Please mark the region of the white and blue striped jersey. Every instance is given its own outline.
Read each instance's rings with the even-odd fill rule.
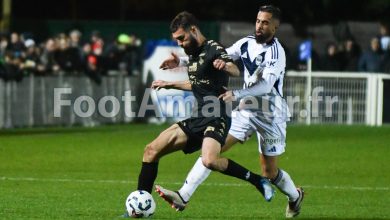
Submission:
[[[238,98],[243,98],[249,96],[255,96],[259,106],[249,106],[249,110],[254,113],[256,113],[256,117],[259,117],[268,121],[278,123],[288,121],[290,116],[287,103],[283,97],[283,81],[285,73],[286,61],[285,51],[279,42],[277,38],[274,38],[268,43],[261,44],[257,43],[254,36],[249,36],[239,40],[226,50],[233,60],[241,59],[244,67],[244,80],[245,82],[242,90],[237,90],[233,91],[235,96]]]

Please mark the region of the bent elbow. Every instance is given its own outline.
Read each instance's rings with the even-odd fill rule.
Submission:
[[[238,71],[233,71],[230,75],[230,76],[235,77],[239,77],[240,76],[240,72],[237,70]]]

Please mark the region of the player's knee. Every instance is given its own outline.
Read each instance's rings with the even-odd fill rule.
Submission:
[[[212,170],[215,170],[215,160],[210,159],[212,158],[202,157],[202,162],[205,167]]]
[[[143,159],[144,162],[154,162],[158,160],[158,153],[159,153],[156,149],[155,145],[152,143],[148,143],[150,144],[147,144],[144,150]]]

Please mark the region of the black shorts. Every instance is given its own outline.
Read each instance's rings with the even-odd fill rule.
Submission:
[[[198,150],[202,147],[203,137],[209,137],[214,139],[220,143],[222,148],[225,143],[226,138],[228,134],[229,128],[230,130],[231,118],[229,117],[198,117],[196,118],[191,118],[181,121],[177,123],[187,136],[188,138],[187,143],[183,151],[183,152],[187,154],[192,153]]]

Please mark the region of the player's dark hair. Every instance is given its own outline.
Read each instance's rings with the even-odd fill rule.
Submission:
[[[278,7],[271,5],[264,5],[259,8],[259,11],[263,12],[267,12],[272,14],[272,18],[275,19],[280,20],[281,18],[281,11]]]
[[[172,21],[170,25],[170,29],[172,33],[176,32],[179,28],[182,28],[187,31],[188,30],[193,26],[199,27],[199,25],[198,21],[195,16],[190,13],[186,11],[182,11],[184,12],[180,12]]]

